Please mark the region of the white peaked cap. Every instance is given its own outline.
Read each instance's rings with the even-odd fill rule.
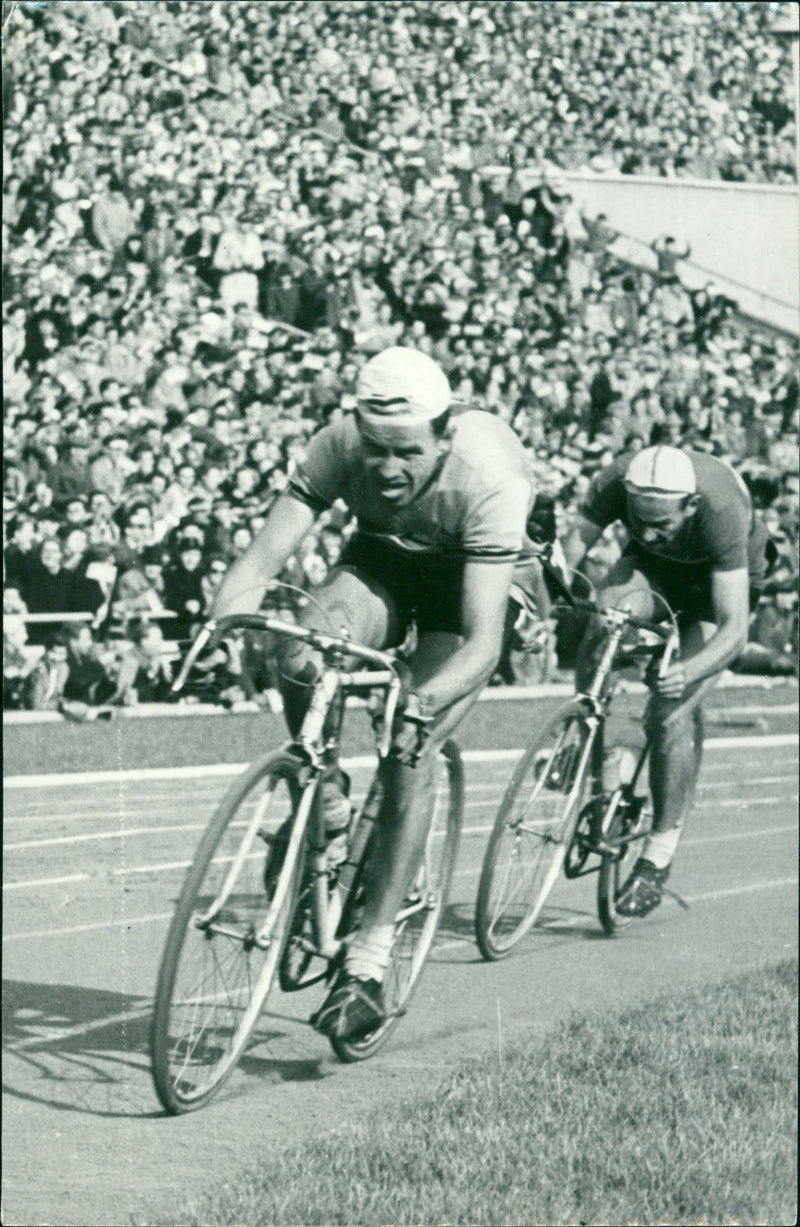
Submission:
[[[664,498],[684,497],[696,493],[696,478],[694,468],[688,455],[675,447],[659,445],[643,449],[634,456],[629,465],[625,477],[625,486],[630,494]]]
[[[373,427],[413,426],[440,417],[450,406],[452,394],[447,377],[435,361],[423,352],[407,347],[394,346],[382,351],[366,363],[359,374],[356,390],[359,417]]]

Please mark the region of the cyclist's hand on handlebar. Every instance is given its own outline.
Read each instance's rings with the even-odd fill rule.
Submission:
[[[675,662],[667,666],[663,673],[659,673],[657,664],[648,671],[648,682],[651,686],[663,699],[679,699],[683,696],[687,683],[683,663]]]
[[[408,689],[408,678],[406,675],[402,693],[392,730],[391,755],[405,766],[416,766],[428,740],[434,717],[422,698],[415,692]]]

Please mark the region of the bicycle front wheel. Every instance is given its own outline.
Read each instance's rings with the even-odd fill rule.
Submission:
[[[590,753],[595,730],[587,723],[585,706],[575,700],[553,718],[526,751],[515,770],[499,808],[482,866],[476,910],[476,938],[482,954],[487,960],[497,960],[508,954],[535,922],[561,868],[578,818],[590,792]]]
[[[346,1062],[360,1061],[373,1055],[383,1044],[406,1010],[433,944],[446,904],[458,851],[464,809],[464,783],[461,757],[455,742],[447,741],[442,746],[435,767],[432,817],[422,864],[397,917],[390,963],[383,982],[383,996],[387,1014],[386,1022],[358,1041],[349,1041],[331,1037],[331,1044],[339,1057]],[[370,848],[368,844],[358,872],[362,882],[355,883],[353,928],[357,927],[359,906],[363,901],[363,891],[368,888]]]
[[[303,788],[305,767],[289,753],[279,752],[263,757],[236,781],[219,804],[188,871],[166,941],[159,972],[151,1030],[152,1073],[159,1101],[172,1114],[192,1111],[206,1104],[232,1073],[247,1044],[275,978],[293,915],[303,861],[304,836],[290,840],[295,807]]]

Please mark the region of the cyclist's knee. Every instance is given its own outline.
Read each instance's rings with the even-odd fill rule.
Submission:
[[[297,639],[287,638],[278,647],[276,654],[276,661],[281,681],[281,688],[298,683],[309,685],[317,678],[319,671],[318,663],[314,651],[305,643]]]

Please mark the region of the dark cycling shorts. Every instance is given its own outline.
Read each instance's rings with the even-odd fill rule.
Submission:
[[[461,611],[465,559],[420,553],[410,554],[388,544],[381,539],[357,532],[346,545],[339,564],[348,566],[377,582],[386,592],[394,605],[394,612],[405,630],[415,621],[419,632],[440,631],[463,634]]]
[[[709,569],[700,567],[694,568],[684,562],[668,560],[654,555],[641,548],[636,541],[631,541],[624,550],[624,556],[633,558],[637,570],[646,578],[653,589],[665,598],[677,616],[679,625],[685,627],[700,621],[715,624],[716,620],[713,603],[711,573]],[[754,609],[760,594],[760,585],[751,580],[750,595],[750,606]],[[699,573],[693,577],[692,570]]]

